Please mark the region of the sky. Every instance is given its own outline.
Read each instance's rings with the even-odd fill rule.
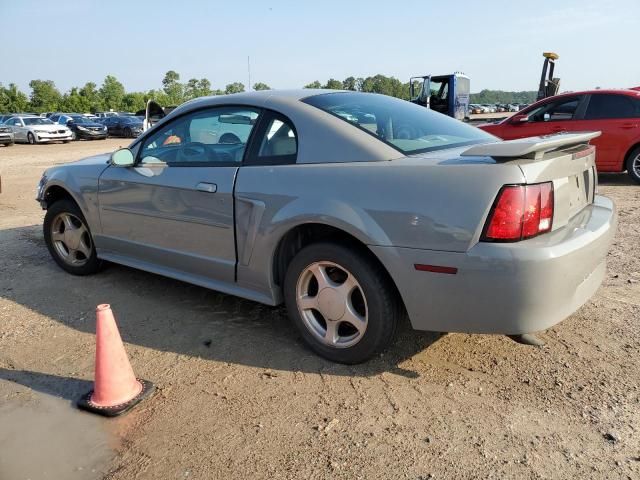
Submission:
[[[4,53],[0,62],[0,84],[16,83],[26,93],[31,79],[53,80],[62,92],[91,80],[99,85],[107,74],[115,75],[129,92],[160,88],[166,70],[176,70],[182,80],[207,77],[215,89],[237,80],[248,85],[248,60],[250,56],[251,84],[262,81],[274,88],[298,88],[317,79],[324,83],[328,78],[364,77],[380,73],[407,81],[411,76],[462,71],[471,77],[471,90],[491,89],[510,90],[537,90],[545,50],[560,54],[556,69],[563,91],[603,87],[620,88],[640,85],[640,65],[636,33],[640,12],[640,0],[490,1],[456,0],[351,1],[229,0],[225,1],[183,0],[57,0],[0,0],[0,44]]]

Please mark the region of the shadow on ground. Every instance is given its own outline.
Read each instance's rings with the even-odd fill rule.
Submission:
[[[127,342],[158,350],[267,369],[312,372],[319,372],[330,375],[371,376],[385,371],[411,377],[418,376],[414,371],[402,369],[399,364],[425,349],[438,340],[440,334],[413,331],[406,320],[400,325],[396,340],[388,352],[364,364],[355,366],[338,365],[319,358],[306,348],[289,322],[284,307],[270,307],[156,275],[110,263],[102,273],[87,277],[74,277],[58,268],[48,254],[39,225],[0,230],[0,241],[6,254],[0,259],[0,297],[23,306],[79,331],[93,334],[95,330],[95,305],[103,303],[111,303],[123,338]],[[24,381],[32,380],[27,371],[22,373]],[[36,382],[46,386],[48,381]]]
[[[602,185],[636,185],[632,180],[627,173],[598,173],[598,183]]]
[[[36,391],[74,402],[93,388],[93,382],[79,379],[23,370],[16,370],[0,368],[0,380],[5,380],[22,385]]]

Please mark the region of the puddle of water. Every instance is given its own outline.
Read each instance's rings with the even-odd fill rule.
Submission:
[[[0,480],[90,480],[102,478],[113,455],[110,443],[111,439],[104,427],[105,420],[101,418],[75,409],[68,400],[37,392],[11,382],[0,381],[0,474]],[[8,391],[12,393],[4,395]]]

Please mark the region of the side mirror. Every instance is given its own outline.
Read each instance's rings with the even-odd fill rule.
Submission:
[[[528,115],[522,114],[518,114],[513,116],[511,121],[514,123],[523,123],[528,121],[529,119]]]
[[[134,165],[134,157],[132,152],[127,148],[123,148],[116,151],[112,154],[111,159],[111,164],[121,167],[129,167]]]
[[[544,113],[543,118],[545,122],[549,121],[551,117],[549,113]]]

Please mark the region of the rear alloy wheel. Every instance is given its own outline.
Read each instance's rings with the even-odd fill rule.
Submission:
[[[626,169],[627,167],[627,172],[633,181],[640,184],[640,148],[635,148],[630,154],[627,160]]]
[[[29,132],[27,136],[28,143],[32,145],[36,144],[36,141],[34,136],[33,133]]]
[[[101,262],[97,257],[92,237],[83,215],[78,206],[71,201],[65,199],[56,202],[48,208],[44,222],[44,235],[48,250],[58,265],[68,272],[77,275],[88,275],[99,270]]]
[[[285,278],[285,300],[290,318],[296,326],[305,342],[318,354],[332,361],[350,364],[363,362],[384,349],[391,342],[399,314],[397,296],[386,275],[372,259],[358,250],[328,243],[318,243],[306,247],[298,253],[289,266]]]

